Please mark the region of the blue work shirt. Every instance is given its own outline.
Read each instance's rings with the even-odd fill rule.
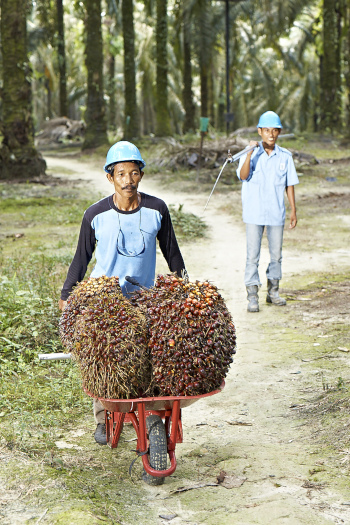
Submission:
[[[136,209],[129,211],[122,211],[115,206],[112,195],[102,199],[88,208],[85,212],[82,223],[76,252],[68,271],[67,277],[61,292],[61,299],[66,301],[76,283],[83,280],[94,252],[96,256],[96,264],[90,276],[98,278],[103,275],[109,277],[118,276],[120,285],[124,295],[134,291],[135,287],[126,281],[125,277],[130,276],[143,286],[149,288],[154,285],[156,266],[156,252],[157,240],[171,272],[175,272],[180,276],[185,267],[173,228],[169,211],[164,201],[153,196],[140,192],[141,202]]]
[[[243,221],[248,224],[278,226],[284,225],[286,212],[284,199],[285,191],[287,186],[293,186],[299,183],[291,152],[275,144],[274,150],[268,155],[260,142],[259,147],[255,148],[252,154],[250,162],[250,172],[248,178],[242,181],[242,199]],[[246,158],[246,154],[240,158],[237,175],[240,180],[240,174],[241,168]]]

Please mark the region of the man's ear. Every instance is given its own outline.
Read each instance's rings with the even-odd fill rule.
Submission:
[[[113,176],[109,173],[106,173],[106,176],[109,181],[109,182],[113,184],[114,182]]]
[[[261,129],[259,126],[258,131],[258,133],[261,137]]]

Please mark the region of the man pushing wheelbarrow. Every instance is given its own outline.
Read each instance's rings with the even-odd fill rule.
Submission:
[[[121,141],[114,144],[108,151],[104,167],[108,180],[114,187],[114,193],[90,206],[84,213],[77,248],[61,292],[59,307],[63,312],[69,296],[75,286],[83,280],[94,252],[97,261],[90,277],[100,277],[104,275],[108,277],[118,276],[122,292],[126,297],[138,288],[126,280],[125,276],[131,276],[142,286],[148,288],[154,284],[156,260],[156,244],[157,240],[170,270],[179,276],[185,272],[185,265],[176,238],[167,206],[162,199],[137,191],[144,174],[143,170],[146,164],[138,148],[130,142]],[[104,408],[100,401],[94,398],[94,416],[97,426],[94,436],[97,443],[101,445],[107,444]]]
[[[176,468],[175,445],[182,442],[181,409],[204,397],[212,395],[221,391],[235,351],[236,339],[234,323],[223,299],[215,286],[207,281],[191,283],[188,278],[172,225],[168,209],[163,200],[138,192],[145,164],[138,149],[132,144],[123,141],[115,144],[108,152],[105,167],[108,179],[114,185],[115,193],[91,206],[84,214],[77,249],[62,290],[59,306],[63,311],[60,323],[61,340],[77,360],[80,368],[85,392],[94,399],[94,415],[97,426],[94,436],[98,444],[116,447],[125,421],[132,423],[137,435],[137,455],[141,456],[144,468],[144,480],[150,484],[161,484]],[[155,277],[156,239],[168,264],[171,275]],[[96,247],[96,263],[89,280],[83,278]],[[167,469],[167,454],[171,465]]]

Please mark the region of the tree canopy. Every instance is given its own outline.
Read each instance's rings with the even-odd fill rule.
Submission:
[[[28,68],[24,75],[32,90],[33,112],[29,101],[27,110],[32,114],[35,129],[39,130],[48,118],[65,116],[87,122],[85,147],[93,147],[106,142],[107,125],[111,138],[134,137],[152,133],[158,135],[180,134],[199,129],[199,116],[208,117],[213,131],[224,132],[227,98],[234,116],[229,130],[256,124],[259,114],[268,109],[278,112],[288,129],[332,132],[346,131],[349,118],[350,35],[350,0],[273,0],[166,0],[92,0],[69,2],[65,0],[30,0],[21,3],[26,6],[27,33],[25,53],[29,56]],[[8,72],[8,57],[14,44],[9,40],[3,23],[2,28],[1,68],[2,92],[1,120],[3,136],[7,116],[5,104],[7,75],[14,77],[11,82],[22,82],[19,69]],[[1,16],[4,21],[9,13],[11,2],[1,0]],[[229,68],[226,72],[226,43],[229,54]],[[225,13],[229,13],[228,40]]]

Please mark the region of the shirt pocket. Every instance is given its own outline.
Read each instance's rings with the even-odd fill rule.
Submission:
[[[278,165],[275,176],[275,184],[279,186],[286,186],[287,176],[287,164],[282,162]]]

